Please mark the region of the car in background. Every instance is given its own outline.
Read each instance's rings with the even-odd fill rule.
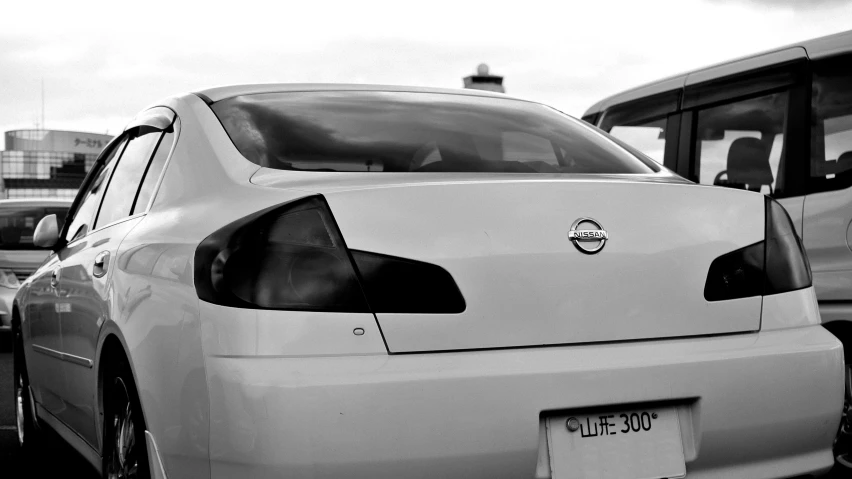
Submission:
[[[71,204],[71,200],[55,199],[37,199],[22,199],[0,200],[0,331],[10,331],[12,302],[20,284],[34,272],[48,256],[48,251],[33,245],[33,235],[36,226],[42,218],[48,215],[56,215],[58,223],[62,223]]]
[[[846,443],[852,442],[852,67],[852,30],[798,43],[652,82],[603,99],[585,111],[583,118],[695,183],[756,191],[772,197],[788,210],[808,255],[823,325],[843,342],[846,353],[846,412],[842,427]],[[852,468],[852,456],[838,458],[847,467]]]
[[[841,343],[820,325],[808,264],[789,216],[775,201],[753,192],[694,186],[661,166],[620,146],[600,131],[542,104],[481,91],[354,85],[242,85],[167,98],[139,114],[95,161],[62,228],[51,214],[38,223],[34,242],[54,252],[17,292],[13,314],[16,401],[21,446],[38,454],[39,426],[52,428],[107,477],[230,478],[385,478],[762,477],[788,477],[826,471],[834,462],[832,448],[843,406],[843,360]]]

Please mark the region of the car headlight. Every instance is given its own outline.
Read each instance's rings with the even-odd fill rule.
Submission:
[[[4,287],[14,289],[20,288],[20,283],[17,277],[13,271],[5,269],[0,269],[0,287]]]

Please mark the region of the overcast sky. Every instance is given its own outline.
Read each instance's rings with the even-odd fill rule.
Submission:
[[[643,0],[478,2],[469,0],[437,1],[254,2],[246,1],[170,2],[99,2],[4,2],[0,32],[0,131],[34,127],[41,116],[41,81],[45,84],[46,128],[116,133],[139,110],[164,96],[226,84],[269,82],[344,82],[461,87],[463,78],[484,61],[495,74],[504,75],[508,94],[545,102],[577,117],[603,96],[664,76],[800,40],[852,29],[852,0]]]

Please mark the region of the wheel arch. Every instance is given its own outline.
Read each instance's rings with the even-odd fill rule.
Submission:
[[[97,399],[96,403],[97,411],[96,416],[98,420],[97,430],[99,441],[99,446],[103,451],[104,439],[103,435],[105,422],[104,393],[104,381],[105,375],[109,370],[109,366],[123,360],[127,366],[133,382],[131,386],[135,395],[141,406],[143,423],[147,429],[148,422],[146,418],[145,408],[139,393],[138,380],[135,368],[124,338],[117,326],[113,324],[106,324],[99,339],[95,364],[97,383]]]

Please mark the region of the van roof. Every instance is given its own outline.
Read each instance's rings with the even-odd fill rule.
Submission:
[[[719,70],[717,76],[725,76],[734,72],[724,67],[739,63],[747,66],[744,70],[756,68],[782,62],[797,57],[808,58],[813,60],[852,51],[852,30],[799,42],[754,54],[729,60],[724,62],[671,76],[632,88],[606,98],[596,103],[586,110],[583,116],[596,114],[614,105],[683,87],[687,82],[689,76],[700,76],[702,81],[707,81],[714,77],[712,70]]]

